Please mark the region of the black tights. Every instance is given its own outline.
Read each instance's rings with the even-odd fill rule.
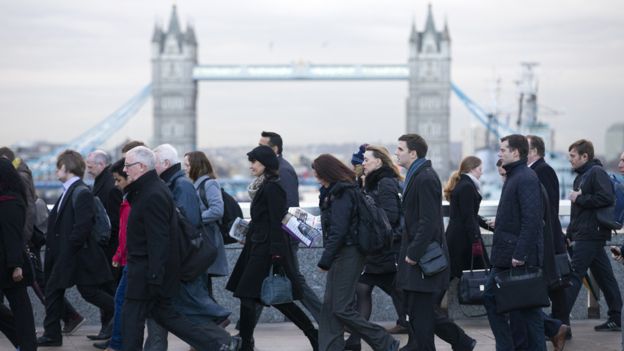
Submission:
[[[257,323],[256,314],[256,300],[248,298],[241,298],[240,317],[240,334],[242,341],[242,346],[241,351],[253,351],[254,342],[253,337],[254,330]],[[301,309],[295,304],[291,302],[286,304],[272,305],[277,309],[300,329],[302,330],[312,345],[314,350],[318,350],[318,333],[311,321]]]

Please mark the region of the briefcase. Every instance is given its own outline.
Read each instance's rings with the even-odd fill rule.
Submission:
[[[495,286],[494,293],[497,309],[497,313],[505,313],[516,310],[536,308],[549,306],[550,302],[548,294],[547,285],[544,279],[542,271],[539,267],[528,267],[522,266],[499,272],[495,275]]]

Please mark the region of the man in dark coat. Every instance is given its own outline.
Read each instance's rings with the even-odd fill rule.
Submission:
[[[108,244],[102,246],[108,261],[112,265],[112,258],[118,246],[119,220],[120,207],[122,199],[122,192],[114,186],[114,180],[110,168],[111,160],[109,155],[105,152],[101,150],[96,150],[88,154],[86,161],[86,169],[88,174],[94,179],[93,190],[93,194],[99,198],[105,209],[111,224],[111,235]],[[101,315],[101,331],[96,335],[88,335],[87,337],[93,340],[101,340],[110,338],[112,333],[112,324],[111,320],[105,320],[106,315],[100,311]],[[116,285],[114,282],[106,286],[107,290],[111,295],[115,295]],[[119,272],[115,271],[114,276],[119,278]]]
[[[450,271],[448,267],[443,271],[431,276],[424,275],[418,262],[425,253],[428,246],[433,242],[438,242],[448,261],[448,254],[444,230],[442,211],[442,187],[438,176],[432,167],[431,162],[425,158],[428,147],[424,139],[416,134],[407,134],[400,137],[396,153],[399,165],[408,170],[403,189],[403,207],[405,222],[405,228],[402,238],[402,245],[398,261],[397,285],[405,291],[405,300],[407,304],[407,314],[409,318],[409,339],[407,345],[401,350],[435,350],[434,339],[434,328],[443,320],[443,315],[434,309],[434,295],[448,288],[450,277]]]
[[[572,203],[571,208],[570,223],[567,230],[567,237],[572,243],[572,286],[567,289],[567,312],[568,316],[575,302],[582,284],[582,279],[589,267],[599,287],[603,291],[608,308],[608,321],[594,327],[596,331],[621,331],[621,321],[622,297],[609,260],[604,248],[605,242],[611,239],[611,234],[609,229],[601,227],[596,218],[596,213],[598,209],[613,205],[615,200],[612,183],[599,160],[595,159],[593,145],[590,141],[582,139],[572,144],[569,148],[569,159],[573,169],[578,174],[573,183],[574,190],[570,193],[569,198]]]
[[[128,175],[127,198],[133,208],[128,219],[127,236],[127,267],[128,282],[122,320],[123,350],[134,351],[142,349],[144,324],[148,315],[165,328],[173,333],[197,350],[236,350],[236,339],[231,338],[227,332],[212,322],[199,326],[191,322],[172,307],[171,298],[178,293],[180,264],[178,245],[180,233],[177,229],[174,200],[170,191],[154,170],[156,161],[154,153],[146,147],[140,146],[127,152],[124,170]]]
[[[527,165],[528,143],[526,137],[517,134],[503,137],[498,155],[506,172],[506,180],[503,186],[496,216],[491,257],[492,270],[485,286],[484,303],[491,328],[496,340],[496,349],[500,351],[514,350],[512,329],[505,314],[497,313],[497,304],[494,296],[495,284],[495,276],[502,271],[519,266],[542,267],[544,246],[543,230],[543,211],[541,186],[536,175]],[[530,350],[546,350],[543,321],[540,307],[513,311],[510,317],[515,323],[526,329]]]
[[[102,249],[91,234],[95,214],[94,196],[81,179],[85,169],[85,164],[81,155],[74,150],[66,150],[58,156],[56,175],[63,184],[64,191],[51,212],[49,218],[47,234],[44,270],[45,274],[45,295],[46,315],[44,321],[44,335],[37,339],[39,346],[62,346],[62,339],[60,321],[63,310],[63,301],[65,290],[75,285],[84,299],[104,311],[107,321],[113,316],[114,304],[112,295],[108,294],[103,286],[113,281],[109,263]]]

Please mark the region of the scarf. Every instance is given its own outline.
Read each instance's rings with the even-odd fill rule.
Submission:
[[[251,200],[253,201],[254,198],[256,194],[264,182],[265,178],[264,174],[260,176],[254,179],[254,180],[248,187],[248,192]]]
[[[479,180],[471,174],[467,173],[462,173],[464,174],[470,178],[474,184],[477,189],[478,192],[481,193],[480,185],[480,180]]]
[[[416,160],[410,165],[410,167],[406,175],[405,180],[403,186],[403,194],[405,194],[406,189],[411,179],[411,178],[416,171],[421,166],[426,162],[426,158],[420,158]]]

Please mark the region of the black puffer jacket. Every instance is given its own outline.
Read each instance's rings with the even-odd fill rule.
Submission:
[[[567,235],[572,241],[581,240],[597,240],[601,241],[610,240],[611,236],[610,230],[600,227],[596,218],[596,210],[605,207],[612,205],[615,201],[615,197],[612,185],[608,175],[604,170],[599,160],[594,159],[575,170],[578,174],[574,181],[574,190],[581,190],[581,193],[571,205],[571,216],[570,223],[567,230]]]
[[[364,191],[374,198],[376,204],[384,210],[393,229],[395,236],[392,247],[390,247],[378,254],[372,255],[367,257],[364,269],[365,273],[377,274],[392,273],[397,271],[397,258],[400,247],[402,231],[401,228],[401,202],[400,197],[401,191],[399,183],[393,171],[387,167],[382,167],[370,173],[366,178]]]
[[[319,206],[321,210],[321,219],[323,234],[324,250],[321,258],[317,266],[323,269],[329,270],[333,261],[343,246],[350,246],[354,245],[353,234],[356,215],[355,191],[358,191],[356,183],[343,182],[342,181],[332,184],[327,190],[322,191]]]

